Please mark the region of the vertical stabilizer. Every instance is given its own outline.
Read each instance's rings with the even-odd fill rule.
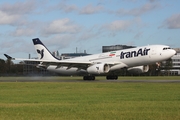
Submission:
[[[59,60],[51,54],[51,53],[46,47],[40,40],[39,38],[34,38],[36,39],[32,39],[35,47],[35,49],[38,55],[38,59],[45,60]]]

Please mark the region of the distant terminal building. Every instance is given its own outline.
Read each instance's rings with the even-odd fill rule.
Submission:
[[[173,50],[176,50],[177,54],[176,52],[176,56],[175,54],[171,59],[172,59],[172,69],[170,70],[170,74],[173,75],[180,75],[180,48],[176,48]]]
[[[133,46],[121,45],[113,45],[111,46],[102,46],[102,52],[105,53],[103,52],[108,52],[118,50],[126,49],[131,48],[135,48],[137,46]]]

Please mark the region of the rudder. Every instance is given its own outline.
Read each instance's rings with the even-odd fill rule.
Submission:
[[[57,58],[53,56],[49,50],[47,48],[40,40],[39,38],[35,38],[33,39],[32,40],[34,44],[35,48],[35,49],[38,55],[38,59],[45,60],[57,60]]]

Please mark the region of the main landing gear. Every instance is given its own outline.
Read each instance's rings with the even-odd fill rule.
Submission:
[[[109,80],[117,80],[118,78],[118,76],[116,75],[110,75],[106,76],[106,79]],[[89,80],[87,81],[94,80],[95,80],[95,76],[83,76],[83,80]]]

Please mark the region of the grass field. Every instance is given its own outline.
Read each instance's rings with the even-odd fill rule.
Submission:
[[[159,120],[180,120],[180,83],[129,83],[107,82],[103,83],[99,82],[0,82],[0,119],[5,120],[16,120],[14,119],[23,120],[58,120],[62,119],[63,120],[67,119],[76,120],[82,120],[86,119],[91,120],[108,119],[113,120],[118,119],[145,120],[150,120],[154,119]],[[146,77],[147,81],[149,79]]]

